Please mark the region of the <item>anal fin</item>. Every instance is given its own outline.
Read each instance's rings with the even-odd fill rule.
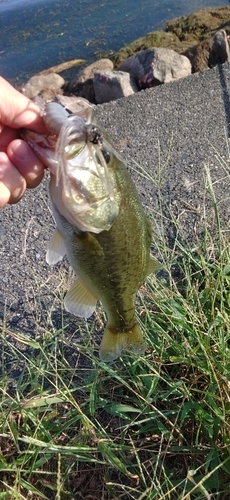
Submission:
[[[77,316],[87,318],[92,315],[96,308],[97,298],[91,294],[85,286],[78,280],[76,280],[67,293],[64,300],[64,305],[66,310],[71,313]]]

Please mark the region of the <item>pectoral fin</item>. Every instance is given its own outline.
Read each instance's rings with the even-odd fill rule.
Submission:
[[[63,238],[58,230],[59,229],[56,229],[49,243],[46,255],[46,261],[50,266],[54,265],[62,259],[66,253],[66,250]]]
[[[104,253],[102,248],[100,244],[92,233],[88,232],[81,232],[81,234],[75,236],[80,244],[83,246],[86,251],[94,256],[97,256],[98,258],[102,257]]]
[[[121,353],[124,349],[130,352],[138,354],[142,354],[145,350],[145,345],[139,325],[136,322],[133,327],[129,331],[123,332],[115,332],[111,325],[107,325],[107,326],[104,332],[100,347],[99,355],[100,359],[106,362],[110,362],[116,359]]]
[[[64,303],[65,309],[69,312],[77,316],[87,318],[91,316],[95,310],[96,306],[97,300],[80,281],[77,280],[72,286],[65,296]]]

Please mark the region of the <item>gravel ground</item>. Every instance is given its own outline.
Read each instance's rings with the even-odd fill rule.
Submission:
[[[122,152],[129,165],[138,168],[131,158],[145,169],[151,181],[131,170],[144,205],[152,220],[155,240],[163,230],[169,247],[173,246],[177,238],[185,245],[194,245],[202,236],[204,220],[212,234],[215,229],[214,212],[208,191],[205,173],[205,165],[209,166],[215,189],[215,194],[223,223],[227,228],[229,216],[229,189],[228,185],[229,157],[228,142],[230,130],[230,103],[229,99],[230,79],[230,65],[223,65],[166,85],[144,91],[128,98],[97,107],[97,117],[110,135],[117,149]],[[54,228],[48,197],[47,177],[42,185],[32,191],[28,191],[23,199],[17,205],[5,207],[0,213],[0,321],[4,317],[8,328],[28,334],[35,334],[52,322],[53,326],[61,328],[62,314],[59,297],[68,288],[71,275],[66,262],[61,266],[50,269],[45,262],[45,250]],[[65,313],[68,319],[70,331],[76,329],[76,319]],[[180,228],[179,233],[174,224],[173,217],[179,221]]]

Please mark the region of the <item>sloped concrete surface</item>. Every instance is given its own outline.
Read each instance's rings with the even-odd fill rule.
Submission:
[[[98,119],[112,138],[115,146],[126,159],[146,210],[153,222],[154,241],[164,232],[168,246],[172,247],[177,239],[184,245],[194,245],[202,238],[204,221],[211,233],[215,232],[215,217],[212,200],[207,185],[206,166],[210,172],[218,207],[224,227],[228,228],[229,214],[229,174],[230,96],[230,66],[226,64],[153,89],[149,89],[124,99],[98,106],[96,114]],[[45,250],[54,228],[48,197],[48,174],[46,180],[36,190],[28,191],[18,205],[8,206],[0,211],[0,321],[4,319],[9,328],[30,334],[37,330],[46,328],[51,317],[55,327],[60,328],[62,314],[59,297],[68,287],[68,274],[62,282],[63,271],[56,266],[52,270],[45,262]],[[76,319],[66,313],[70,326],[70,331],[76,327]],[[144,168],[144,174],[140,175],[135,171]],[[175,220],[179,223],[180,229],[176,229]],[[69,266],[64,262],[64,269]]]

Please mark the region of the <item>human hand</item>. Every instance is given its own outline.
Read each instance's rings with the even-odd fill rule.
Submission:
[[[0,77],[0,208],[4,207],[7,203],[15,203],[19,201],[27,188],[32,188],[37,186],[42,180],[44,173],[44,166],[27,143],[20,138],[20,128],[28,128],[39,133],[45,133],[46,129],[41,116],[39,107],[32,101],[12,87],[7,81]]]

